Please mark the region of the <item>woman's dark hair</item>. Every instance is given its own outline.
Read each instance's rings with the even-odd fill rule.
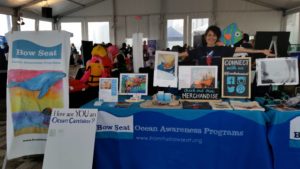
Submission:
[[[205,33],[205,36],[207,36],[208,32],[211,31],[217,36],[217,40],[218,42],[221,36],[221,31],[219,27],[214,25],[210,26],[207,28],[207,29]]]

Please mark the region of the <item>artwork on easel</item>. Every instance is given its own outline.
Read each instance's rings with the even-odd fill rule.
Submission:
[[[177,52],[157,51],[156,50],[155,60],[155,64],[154,77],[153,86],[168,87],[172,87],[176,88],[177,86],[177,76],[178,58],[178,54]]]
[[[257,81],[258,86],[280,85],[298,85],[299,83],[298,58],[293,58],[287,57],[289,58],[273,58],[257,59],[256,61]]]
[[[103,100],[105,102],[118,102],[118,78],[100,78],[99,81],[99,100]]]

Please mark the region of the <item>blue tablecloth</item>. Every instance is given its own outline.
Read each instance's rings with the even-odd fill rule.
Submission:
[[[271,109],[267,112],[269,116],[271,121],[269,128],[268,138],[272,148],[274,159],[274,169],[296,169],[300,168],[300,111],[287,111],[283,112]],[[294,132],[290,133],[292,129],[292,125],[299,134]],[[295,124],[291,124],[293,120],[298,120]]]
[[[253,111],[224,111],[202,110],[192,110],[182,109],[178,110],[170,109],[144,109],[139,107],[139,104],[134,104],[129,108],[116,108],[111,104],[105,104],[100,107],[95,107],[94,100],[81,108],[98,108],[99,112],[98,114],[97,131],[94,156],[94,168],[105,169],[212,169],[272,169],[272,157],[269,145],[267,139],[267,127],[268,117],[265,112]]]

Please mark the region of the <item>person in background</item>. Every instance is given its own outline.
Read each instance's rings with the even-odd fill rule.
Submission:
[[[143,55],[144,65],[146,65],[146,62],[149,60],[148,49],[147,41],[143,41]]]
[[[70,65],[74,65],[75,63],[75,57],[77,56],[74,56],[78,54],[78,52],[73,42],[71,45],[70,63]]]
[[[73,53],[77,53],[77,50],[73,42],[71,45],[71,51],[72,55]]]
[[[2,47],[0,47],[0,70],[7,70],[7,59],[5,55],[7,53],[8,51],[8,45],[6,49],[4,44],[2,49]],[[7,52],[6,51],[7,49]]]
[[[119,77],[120,73],[126,73],[127,71],[126,62],[126,58],[123,53],[119,50],[117,46],[113,45],[107,48],[108,54],[112,61],[113,62],[112,77]]]
[[[128,52],[127,46],[125,42],[123,43],[122,44],[122,48],[121,46],[120,50],[125,56],[127,56]]]
[[[249,43],[249,34],[245,33],[244,32],[243,37],[241,47],[251,49],[255,48],[254,47],[254,45],[253,47],[251,43]]]
[[[127,48],[128,54],[132,56],[132,48],[128,43]]]
[[[243,33],[243,37],[240,41],[235,44],[234,43],[234,47],[241,47],[251,49],[255,48],[249,43],[249,34],[245,33]]]
[[[185,43],[183,46],[183,50],[187,50],[188,49],[188,45]]]

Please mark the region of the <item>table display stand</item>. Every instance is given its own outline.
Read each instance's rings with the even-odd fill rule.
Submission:
[[[7,159],[7,155],[6,152],[3,160],[2,169],[6,169]]]
[[[130,99],[126,99],[125,102],[143,102],[144,100],[145,99],[141,99],[141,95],[140,94],[137,94],[133,95]]]

